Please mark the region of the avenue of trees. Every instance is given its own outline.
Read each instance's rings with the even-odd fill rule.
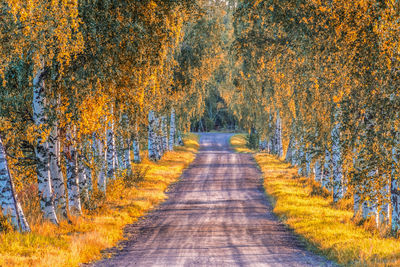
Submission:
[[[183,1],[161,0],[129,1],[111,0],[35,1],[15,0],[1,2],[0,83],[0,202],[2,213],[19,231],[30,231],[29,219],[25,211],[38,204],[42,219],[56,224],[72,215],[79,216],[91,201],[96,201],[95,195],[107,193],[107,183],[123,172],[130,173],[141,160],[142,150],[147,149],[146,156],[157,162],[163,154],[182,142],[181,133],[189,130],[191,120],[203,114],[208,91],[214,79],[213,74],[221,66],[224,29],[220,30],[225,13],[225,2],[187,0]]]
[[[56,224],[72,215],[79,216],[97,195],[106,195],[108,182],[125,173],[132,173],[144,154],[155,162],[181,142],[181,133],[191,130],[202,131],[225,127],[237,129],[238,125],[249,132],[252,145],[285,159],[299,169],[299,175],[313,178],[330,193],[334,204],[346,198],[354,200],[354,216],[363,219],[375,218],[377,225],[390,225],[394,232],[400,229],[400,191],[398,179],[400,175],[400,73],[400,3],[396,1],[358,0],[344,1],[294,0],[251,0],[233,1],[183,0],[151,0],[139,1],[115,0],[31,1],[1,1],[0,46],[0,203],[3,216],[9,218],[16,230],[29,231],[29,216],[25,216],[33,202],[38,204],[42,218]]]
[[[354,215],[366,219],[375,217],[377,225],[383,224],[390,225],[395,232],[400,228],[400,195],[398,178],[400,174],[400,137],[399,133],[400,113],[400,60],[399,40],[400,34],[400,3],[396,1],[358,0],[336,0],[330,1],[308,0],[277,0],[249,1],[239,1],[233,15],[234,34],[230,51],[231,77],[221,88],[224,99],[243,127],[257,137],[259,148],[284,157],[293,165],[298,166],[300,175],[312,177],[331,193],[333,203],[343,198],[354,198]]]

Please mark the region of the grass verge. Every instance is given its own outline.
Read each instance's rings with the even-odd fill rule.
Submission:
[[[166,198],[165,192],[170,184],[176,182],[185,168],[192,162],[199,147],[197,135],[189,134],[184,139],[185,146],[181,147],[176,147],[175,151],[166,153],[161,161],[155,163],[145,160],[140,165],[148,169],[145,180],[130,188],[126,187],[121,177],[111,183],[107,190],[107,199],[99,208],[91,212],[85,211],[83,216],[72,219],[72,223],[62,222],[58,227],[49,223],[33,224],[31,233],[23,234],[16,232],[0,233],[0,266],[75,266],[102,258],[101,251],[114,246],[124,238],[123,233],[124,226],[132,223],[152,209]]]
[[[246,137],[247,134],[234,134],[230,139],[230,144],[233,149],[237,152],[242,153],[253,153],[253,151],[246,146],[247,142]]]
[[[346,205],[338,206],[333,205],[329,197],[321,196],[321,192],[315,193],[316,185],[310,179],[297,177],[297,169],[271,155],[263,153],[255,153],[255,158],[264,175],[264,188],[274,207],[274,213],[278,215],[281,220],[307,241],[311,249],[342,265],[353,266],[400,266],[400,240],[393,238],[386,238],[355,224],[352,219],[354,213],[350,210],[342,207]],[[232,146],[239,152],[246,151],[246,141],[243,135],[232,136]]]

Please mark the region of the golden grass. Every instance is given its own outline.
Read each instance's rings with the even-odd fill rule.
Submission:
[[[325,198],[319,195],[313,194],[315,184],[307,178],[298,178],[296,169],[273,156],[263,153],[256,153],[255,158],[264,175],[264,188],[274,207],[274,212],[299,235],[309,242],[309,248],[343,265],[360,266],[400,266],[400,240],[393,238],[385,238],[376,233],[367,230],[361,226],[356,226],[352,219],[354,213],[348,209],[338,208],[332,205],[330,198]],[[244,137],[236,135],[236,139],[242,138],[241,144],[245,144]]]
[[[185,167],[195,158],[195,154],[199,147],[197,135],[190,134],[184,138],[185,146],[177,147],[175,151],[166,153],[161,161],[154,163],[146,160],[141,164],[150,168],[144,181],[140,182],[137,187],[125,188],[121,178],[109,185],[107,199],[102,208],[93,213],[85,212],[84,216],[72,219],[72,223],[62,222],[58,227],[49,223],[32,225],[32,232],[25,234],[14,232],[0,234],[0,266],[75,266],[102,258],[101,251],[114,246],[124,238],[123,233],[124,226],[134,222],[165,199],[167,187],[178,180]]]
[[[246,136],[246,134],[234,134],[230,139],[230,143],[232,148],[235,149],[236,152],[243,153],[252,153],[253,151],[251,149],[247,148],[246,144],[247,142],[245,138]]]

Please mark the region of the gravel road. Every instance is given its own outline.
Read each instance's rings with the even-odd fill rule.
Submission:
[[[251,155],[234,153],[229,146],[230,134],[209,133],[201,135],[200,141],[201,147],[196,159],[184,173],[180,181],[170,191],[168,200],[157,209],[136,223],[127,227],[126,232],[129,238],[120,244],[120,248],[113,249],[114,256],[93,264],[93,266],[335,266],[334,264],[306,250],[301,242],[282,224],[275,217],[263,191],[261,175]]]

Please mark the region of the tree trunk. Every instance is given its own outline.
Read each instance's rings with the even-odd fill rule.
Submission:
[[[125,155],[125,143],[121,135],[118,135],[118,143],[116,146],[115,150],[116,150],[118,166],[118,169],[123,170],[121,169],[125,169],[126,165],[126,163],[124,159]]]
[[[139,133],[138,132],[137,122],[136,122],[134,134],[133,139],[133,145],[134,161],[135,163],[139,163],[141,162],[140,153]]]
[[[78,176],[77,161],[77,153],[73,143],[72,137],[70,132],[68,130],[67,135],[66,146],[64,150],[66,161],[67,176],[67,180],[68,200],[69,200],[68,205],[70,213],[74,215],[79,215],[82,213],[81,206],[79,186]]]
[[[58,225],[58,220],[56,214],[53,199],[53,194],[52,190],[49,166],[49,148],[47,140],[42,140],[41,134],[39,135],[36,148],[35,150],[37,166],[38,194],[39,192],[40,205],[44,218],[49,220]],[[47,119],[45,115],[45,87],[44,78],[45,72],[42,68],[35,76],[33,82],[33,118],[36,125],[41,128],[40,131],[44,131],[42,129],[47,123]]]
[[[167,119],[164,115],[161,119],[161,123],[162,137],[162,143],[163,153],[164,153],[169,150],[168,145],[168,132],[167,123]]]
[[[306,153],[305,154],[305,162],[306,160],[305,169],[305,175],[306,177],[310,177],[311,173],[311,168],[312,154],[309,150],[309,148],[308,148]]]
[[[281,120],[280,115],[278,110],[277,114],[276,123],[275,140],[276,138],[275,145],[276,154],[280,159],[283,155],[283,151],[282,138],[282,131]]]
[[[399,140],[395,139],[395,145],[392,149],[392,156],[393,164],[391,174],[391,187],[390,191],[391,195],[391,227],[393,231],[397,232],[400,228],[400,188],[398,180],[398,168],[397,168],[399,161],[398,152],[396,146]]]
[[[175,139],[175,111],[173,107],[171,111],[170,126],[169,143],[169,151],[173,151]]]
[[[179,131],[177,131],[177,135],[176,142],[177,140],[177,145],[182,146],[184,145],[183,138],[182,140],[181,132]]]
[[[297,141],[294,137],[293,139],[293,143],[291,151],[291,165],[293,166],[297,166],[299,161],[298,159],[299,157],[299,152],[297,146],[298,146]]]
[[[291,135],[289,142],[287,150],[285,157],[285,161],[289,163],[291,163],[292,161],[293,154],[292,156],[293,147],[292,149],[293,143],[293,138]]]
[[[323,187],[328,189],[329,191],[330,189],[330,182],[332,174],[332,169],[331,154],[328,148],[326,146],[325,151],[325,155],[323,171],[322,184]]]
[[[332,172],[333,180],[332,178],[333,186],[333,201],[336,202],[343,197],[343,182],[342,159],[342,150],[341,145],[340,130],[341,124],[338,120],[338,112],[335,116],[335,124],[332,130],[331,137],[332,135]]]
[[[95,141],[97,146],[99,163],[100,167],[98,178],[97,182],[98,188],[101,192],[106,193],[107,182],[106,173],[106,169],[105,165],[107,161],[106,153],[105,152],[104,141],[99,138],[96,138]]]
[[[302,176],[306,176],[306,165],[305,167],[306,162],[305,155],[305,151],[304,153],[305,148],[303,140],[303,137],[302,137],[299,145],[298,158],[298,165],[299,169],[298,170],[298,174]]]
[[[149,159],[153,161],[157,161],[157,149],[156,136],[154,126],[155,128],[155,119],[154,112],[152,111],[150,111],[148,117],[148,155]]]
[[[58,132],[57,127],[53,127],[52,131],[49,138],[49,147],[50,165],[49,163],[50,168],[51,182],[54,198],[54,203],[56,210],[60,212],[63,218],[66,219],[68,215],[67,214],[67,204],[65,194],[65,188],[63,174],[61,170],[60,157],[60,148],[61,144],[58,136]]]
[[[124,168],[129,171],[130,169],[131,171],[131,152],[130,148],[131,144],[131,139],[129,138],[127,138],[124,144]]]
[[[78,155],[78,173],[79,189],[81,201],[81,203],[87,203],[89,199],[88,185],[86,172],[85,167],[86,163],[84,163],[84,158],[82,154],[82,151],[80,151],[80,153]]]
[[[314,166],[314,177],[315,181],[321,184],[322,184],[323,168],[322,170],[321,161],[318,159],[317,159]]]
[[[107,178],[112,179],[116,178],[115,177],[115,166],[116,168],[115,156],[116,152],[115,151],[115,144],[114,127],[114,123],[110,120],[109,125],[109,126],[107,130],[107,151],[106,155],[107,159]]]
[[[9,171],[8,166],[5,150],[0,136],[0,200],[1,210],[4,216],[9,216],[11,220],[12,225],[17,229],[22,232],[29,232],[30,230],[29,226],[26,219],[16,195],[13,183],[12,178]]]
[[[161,159],[163,153],[162,148],[163,148],[162,145],[161,127],[161,122],[159,117],[156,117],[155,120],[155,130],[156,148],[156,159],[159,160]]]

